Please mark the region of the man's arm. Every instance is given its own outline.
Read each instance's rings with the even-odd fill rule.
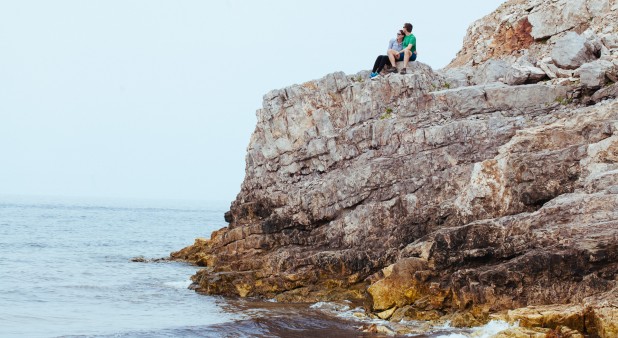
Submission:
[[[406,50],[411,51],[411,49],[413,45],[414,44],[410,44],[407,46],[398,53],[400,54],[402,53]]]

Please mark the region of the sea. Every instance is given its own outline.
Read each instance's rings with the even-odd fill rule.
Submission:
[[[211,232],[226,225],[223,216],[231,202],[166,201],[148,200],[0,196],[0,337],[309,337],[397,337],[401,336],[458,338],[465,337],[490,337],[509,325],[505,323],[493,322],[483,327],[468,329],[455,329],[446,324],[428,329],[426,323],[404,323],[424,330],[405,335],[388,334],[391,323],[361,316],[362,310],[344,303],[282,304],[267,300],[226,298],[199,294],[189,289],[190,277],[199,267],[179,262],[147,260],[168,257],[170,253],[193,243],[196,237],[209,237]],[[362,332],[372,326],[384,329],[380,333]],[[144,257],[147,262],[135,262],[135,257]]]

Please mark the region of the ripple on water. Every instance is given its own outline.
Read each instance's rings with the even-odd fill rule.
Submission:
[[[225,225],[222,215],[229,205],[174,208],[130,207],[115,201],[110,205],[92,205],[50,202],[1,204],[4,226],[0,230],[0,253],[2,270],[11,272],[0,280],[0,337],[44,337],[57,336],[90,337],[312,337],[380,337],[380,335],[359,332],[357,328],[364,323],[353,315],[355,308],[350,304],[321,304],[311,307],[307,304],[285,304],[228,299],[201,295],[187,289],[196,268],[182,263],[135,263],[128,261],[133,257],[167,257],[169,253],[192,243],[196,237],[206,237],[213,231]]]

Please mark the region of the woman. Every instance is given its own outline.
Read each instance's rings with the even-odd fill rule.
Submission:
[[[405,35],[403,30],[399,30],[397,34],[396,38],[389,40],[389,46],[387,50],[387,55],[379,55],[376,59],[374,66],[370,75],[370,78],[376,78],[382,70],[389,60],[388,54],[394,52],[398,52],[402,50],[402,42]],[[391,64],[392,67],[387,71],[391,72],[396,72],[396,64]]]

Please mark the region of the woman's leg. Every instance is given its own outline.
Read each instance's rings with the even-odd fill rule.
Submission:
[[[372,68],[372,73],[376,73],[376,71],[380,65],[382,59],[382,55],[379,55],[376,59],[374,63],[373,70]]]
[[[386,64],[389,60],[388,56],[384,55],[381,55],[381,58],[379,66],[377,70],[378,73],[380,73]]]
[[[388,51],[388,58],[392,66],[396,68],[396,58],[397,58],[399,54],[398,55],[397,51],[391,49],[389,50]]]

